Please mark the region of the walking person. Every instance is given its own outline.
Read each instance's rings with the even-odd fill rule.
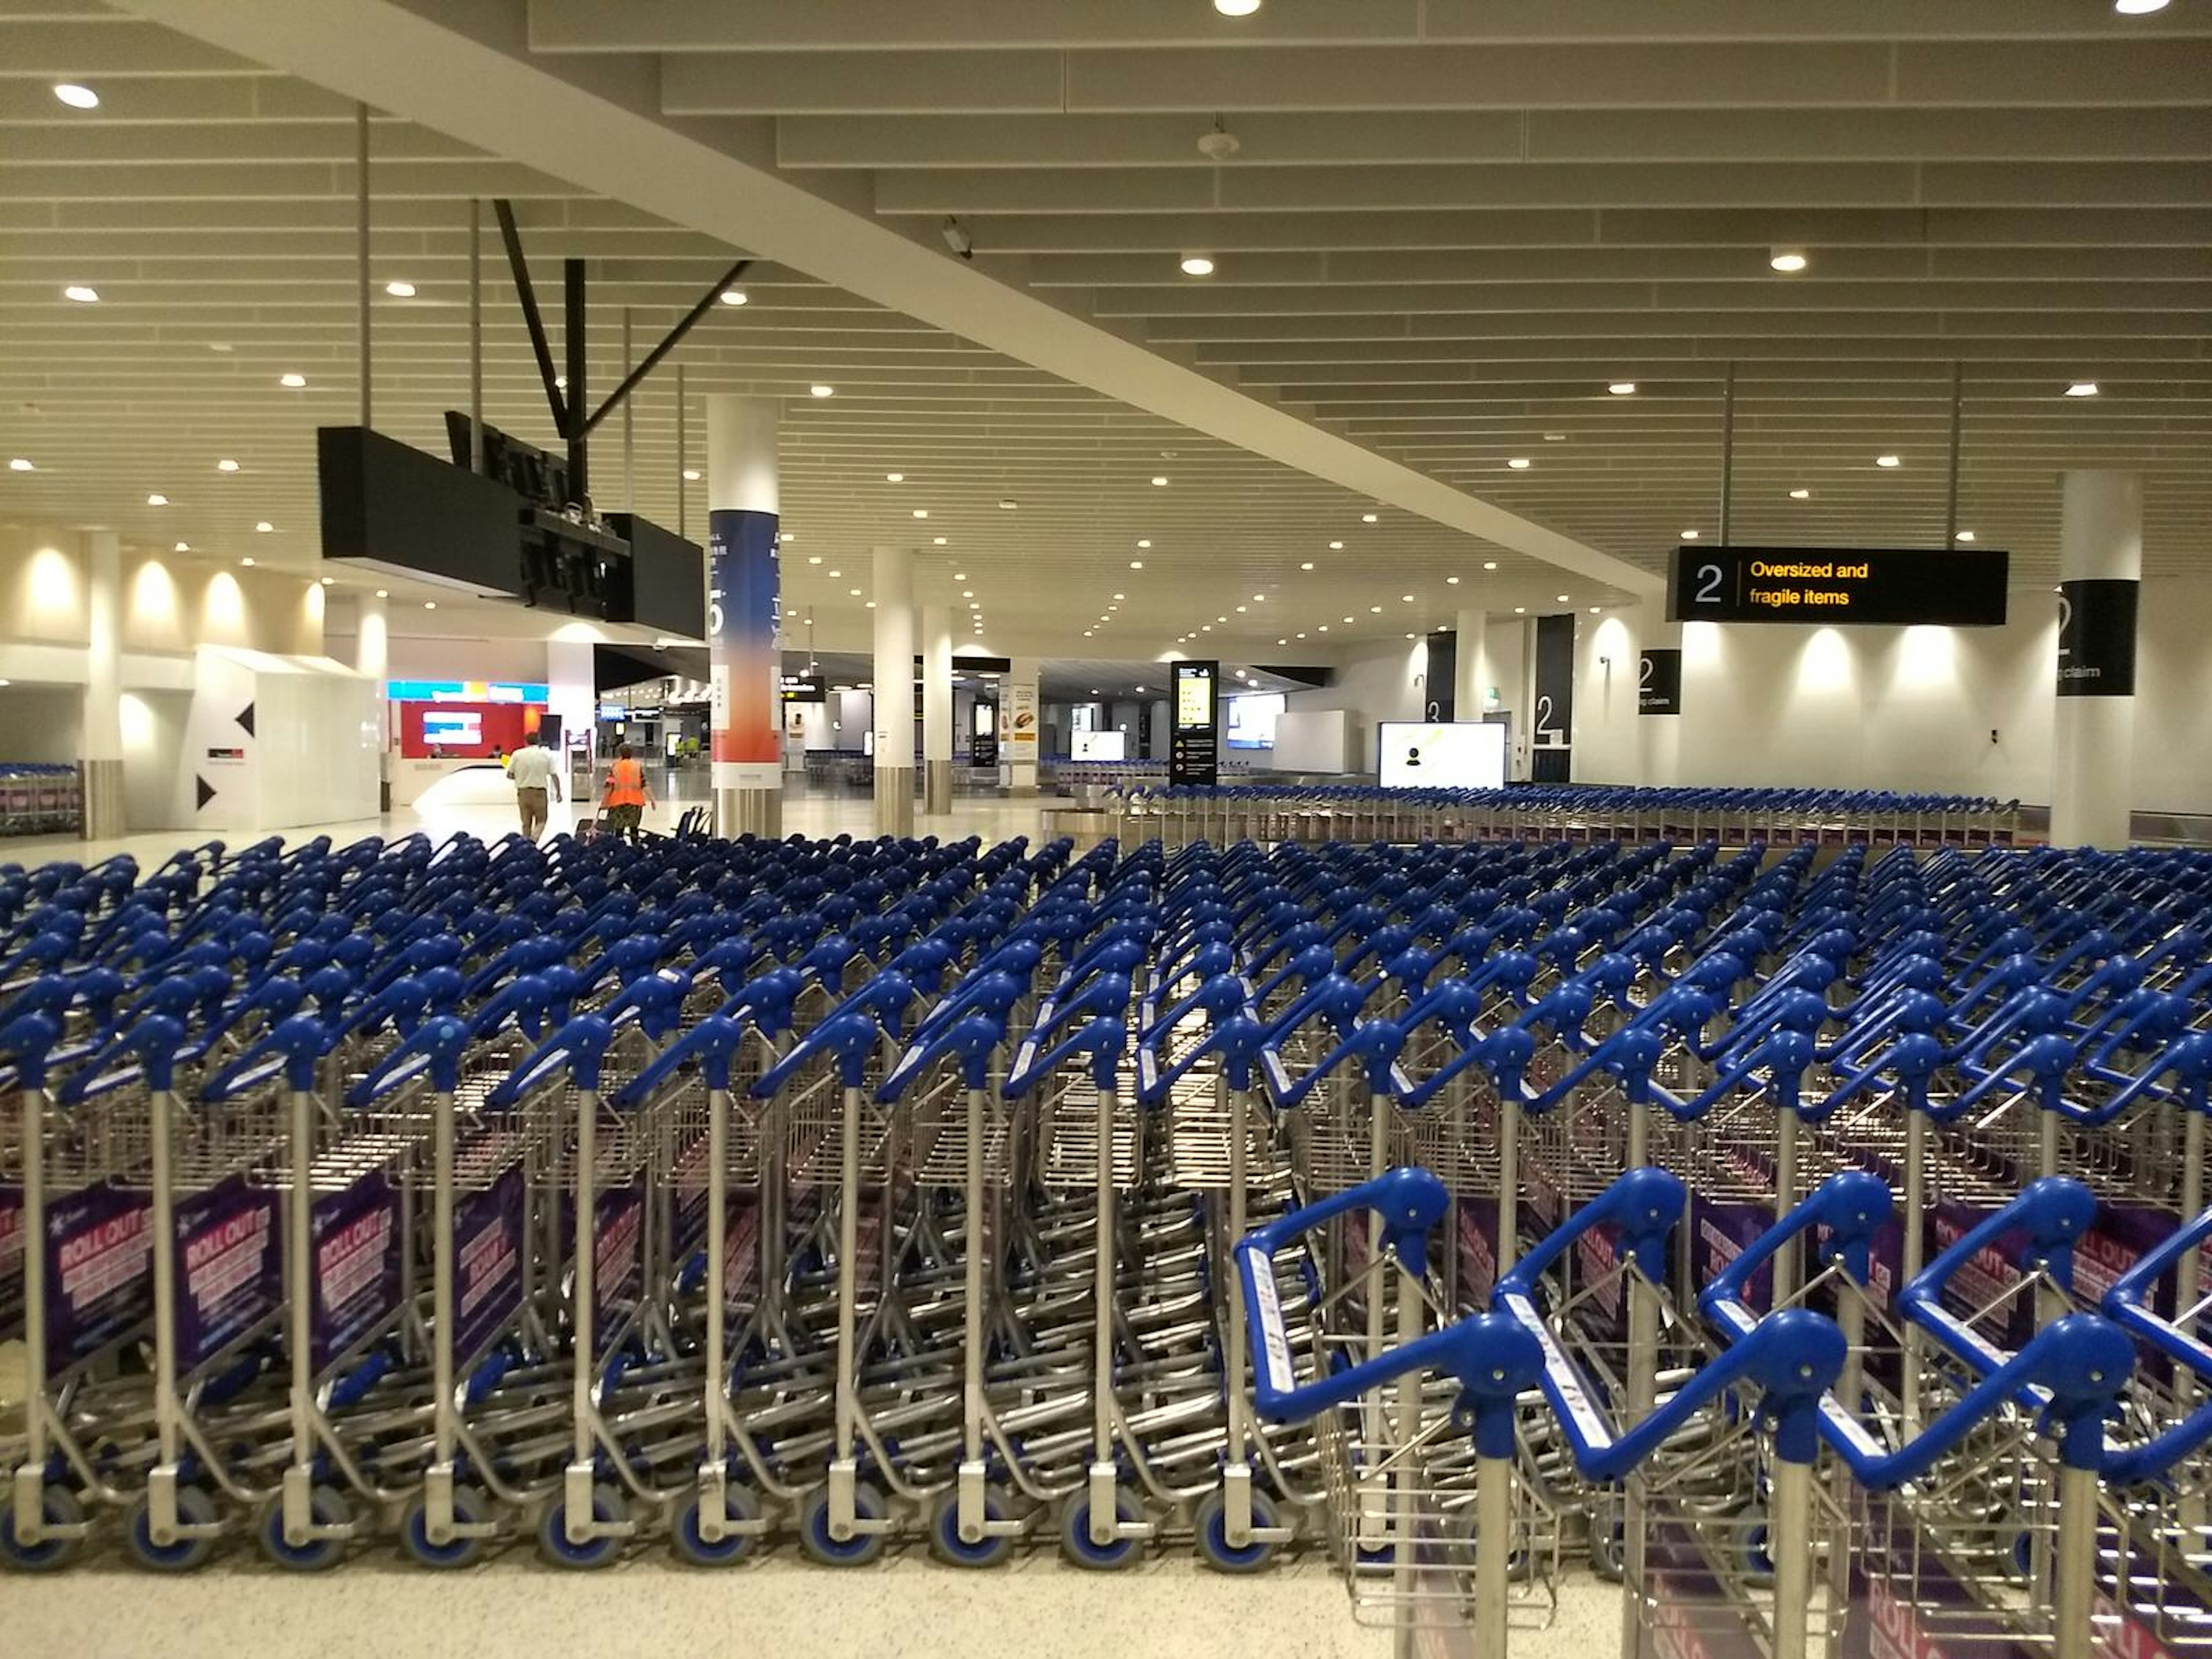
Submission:
[[[562,799],[555,757],[546,745],[544,734],[540,731],[532,741],[518,749],[506,769],[515,787],[523,837],[535,842],[543,833],[547,823],[549,789],[552,801]]]
[[[657,805],[648,787],[643,765],[635,757],[630,744],[619,745],[616,758],[609,769],[603,800],[609,832],[636,842],[641,839],[640,824],[642,811],[647,805]]]

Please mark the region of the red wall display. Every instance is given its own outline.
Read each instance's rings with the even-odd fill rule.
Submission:
[[[400,753],[406,758],[428,758],[434,750],[447,757],[489,758],[495,754],[511,754],[537,732],[544,706],[509,702],[408,702],[397,704],[400,719]]]

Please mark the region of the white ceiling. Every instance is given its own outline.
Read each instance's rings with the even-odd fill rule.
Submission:
[[[597,501],[676,523],[678,467],[703,465],[702,394],[734,390],[790,397],[782,443],[789,600],[847,633],[865,628],[870,544],[916,544],[932,598],[979,594],[988,646],[1152,655],[1208,623],[1194,651],[1268,655],[1436,626],[1458,606],[1605,603],[1644,587],[1682,528],[1717,534],[1722,379],[1735,365],[1735,540],[1933,546],[1942,541],[1953,365],[1963,381],[1960,523],[2040,579],[2055,568],[2058,470],[2112,465],[2146,473],[2146,567],[2203,569],[2212,517],[2212,3],[2120,18],[2104,0],[1771,1],[1275,0],[1235,21],[1200,0],[133,0],[216,46],[84,0],[0,0],[0,453],[35,457],[38,472],[0,475],[0,516],[118,523],[137,540],[313,562],[313,426],[356,418],[353,96],[375,106],[371,256],[377,425],[442,452],[441,411],[466,402],[469,198],[512,196],[544,298],[556,313],[560,258],[592,260],[595,383],[619,376],[623,307],[641,354],[740,250],[759,253],[743,307],[716,307],[683,349],[690,436],[678,458],[672,365],[640,394],[628,489],[618,416],[594,447]],[[487,418],[549,445],[551,428],[487,210],[483,241]],[[68,111],[51,94],[62,78],[94,85],[100,110]],[[964,266],[938,240],[950,214],[979,251]],[[1217,125],[1241,146],[1221,164],[1197,147]],[[1802,276],[1768,268],[1779,246],[1808,254]],[[1187,251],[1216,258],[1210,278],[1179,274]]]

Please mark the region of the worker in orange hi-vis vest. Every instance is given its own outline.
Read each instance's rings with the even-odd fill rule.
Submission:
[[[603,800],[609,832],[635,841],[640,838],[640,822],[644,807],[656,804],[646,779],[645,769],[628,744],[618,746],[617,757],[609,769]]]

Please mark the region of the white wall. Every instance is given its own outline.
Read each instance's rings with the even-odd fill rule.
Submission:
[[[80,759],[83,695],[78,689],[13,685],[0,689],[0,760],[44,764],[71,763]]]
[[[1384,720],[1418,720],[1422,714],[1428,652],[1425,639],[1398,643],[1374,655],[1353,659],[1337,668],[1330,686],[1286,693],[1285,713],[1340,709],[1345,711],[1352,730],[1350,738],[1358,771],[1372,772],[1376,769],[1375,725]]]

